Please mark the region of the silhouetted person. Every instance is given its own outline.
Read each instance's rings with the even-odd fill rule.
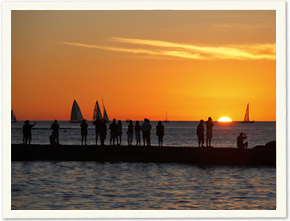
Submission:
[[[243,143],[244,139],[247,139],[247,136],[243,133],[241,132],[239,136],[237,138],[237,147],[240,149],[247,149],[248,147],[248,142]]]
[[[132,145],[133,135],[133,128],[134,128],[132,120],[130,120],[129,123],[127,132],[128,138],[127,139],[129,147],[130,146]]]
[[[96,139],[96,144],[97,146],[98,138],[99,134],[100,136],[101,131],[102,121],[101,121],[99,116],[98,115],[96,121],[93,122],[93,125],[95,125]]]
[[[141,126],[142,133],[143,137],[143,142],[145,147],[145,140],[147,141],[147,145],[149,145],[148,141],[148,137],[150,132],[150,127],[149,123],[148,123],[146,118],[145,117],[144,122]]]
[[[88,125],[84,119],[83,121],[80,125],[81,129],[81,137],[82,135],[81,141],[81,145],[83,145],[83,140],[85,140],[85,144],[86,146],[87,135],[87,131]]]
[[[33,125],[29,124],[29,120],[27,120],[26,122],[25,120],[25,124],[24,122],[22,133],[23,131],[23,143],[27,144],[27,141],[30,145],[31,141],[31,131],[32,127],[34,127],[36,123],[36,121]]]
[[[121,145],[122,131],[122,125],[121,120],[118,121],[117,136],[117,145]]]
[[[212,128],[214,125],[210,116],[208,119],[209,120],[205,122],[206,128],[206,146],[213,147],[211,146],[212,132]]]
[[[152,127],[150,123],[150,121],[148,118],[147,121],[149,125],[149,132],[147,138],[147,142],[148,146],[151,146],[151,131]]]
[[[163,126],[161,121],[159,121],[157,126],[156,127],[156,134],[158,137],[158,142],[159,146],[162,146],[164,133],[164,126]]]
[[[59,131],[58,133],[59,129],[59,123],[58,125],[57,121],[56,119],[52,125],[51,126],[52,131],[53,130],[52,134],[54,139],[57,141],[55,141],[58,145],[59,141]]]
[[[106,140],[107,131],[107,127],[105,123],[105,121],[102,122],[100,137],[102,147],[104,144],[105,138]]]
[[[110,146],[113,139],[113,145],[115,145],[115,140],[117,137],[117,133],[118,125],[116,123],[116,119],[113,119],[113,121],[110,125],[109,127],[110,131]]]
[[[198,144],[199,148],[202,143],[202,147],[204,147],[204,121],[202,120],[200,120],[200,123],[197,128]]]
[[[141,139],[140,135],[141,127],[138,120],[136,122],[135,128],[134,126],[136,141],[136,146],[138,146],[138,143],[140,147],[141,143]]]

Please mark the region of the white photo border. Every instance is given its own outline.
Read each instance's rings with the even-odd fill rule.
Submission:
[[[168,1],[159,1],[155,2],[149,1],[126,1],[122,2],[118,1],[110,2],[73,2],[2,2],[2,109],[2,191],[3,197],[2,201],[3,213],[3,218],[23,218],[80,218],[84,219],[89,218],[108,218],[112,219],[119,218],[219,218],[281,218],[286,217],[286,2],[284,1],[189,1],[176,2]],[[277,164],[276,169],[277,180],[276,185],[276,210],[209,210],[179,210],[175,211],[167,210],[11,210],[11,124],[10,120],[11,110],[11,10],[276,10],[276,117]]]

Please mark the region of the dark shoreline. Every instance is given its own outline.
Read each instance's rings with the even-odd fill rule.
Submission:
[[[151,162],[158,163],[179,163],[203,165],[218,165],[241,166],[276,166],[276,149],[263,148],[266,146],[260,146],[256,148],[250,149],[224,148],[209,148],[187,147],[173,147],[143,146],[139,147],[133,146],[106,146],[84,145],[59,145],[55,146],[47,145],[35,145],[11,144],[11,160],[14,161],[104,161],[114,162],[118,161],[135,162],[143,162],[147,163]]]

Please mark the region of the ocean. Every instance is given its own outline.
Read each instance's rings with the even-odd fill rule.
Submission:
[[[222,166],[206,166],[179,164],[112,162],[95,162],[33,161],[29,162],[13,161],[11,165],[11,210],[18,210],[213,210],[276,210],[276,167],[244,167]],[[225,123],[214,122],[212,147],[225,147],[236,148],[236,138],[242,131],[248,136],[249,148],[259,145],[264,145],[268,142],[276,140],[276,122],[256,122],[252,124],[243,124],[239,122]],[[170,122],[165,124],[164,146],[197,146],[196,128],[199,122]],[[60,121],[60,144],[81,144],[80,125],[67,122]],[[32,144],[49,144],[49,137],[51,133],[50,125],[54,122],[38,121],[32,131]],[[12,123],[11,134],[11,143],[22,143],[22,128],[23,122]],[[87,145],[95,145],[94,127],[90,121],[89,126]],[[158,144],[155,129],[157,122],[151,122],[152,126],[151,138],[153,147]],[[122,145],[127,145],[127,124],[122,121],[123,129]],[[109,145],[109,135],[105,143]]]

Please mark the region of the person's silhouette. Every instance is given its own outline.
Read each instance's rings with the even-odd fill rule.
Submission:
[[[163,126],[161,121],[159,121],[157,126],[156,127],[156,134],[158,137],[158,142],[159,146],[162,146],[163,142],[164,130],[164,126]]]
[[[212,128],[214,125],[212,121],[212,118],[210,117],[209,116],[208,121],[205,122],[206,128],[206,146],[212,147],[211,145],[212,135],[213,137],[212,132]]]
[[[51,129],[54,131],[52,132],[54,140],[57,140],[55,141],[58,145],[59,143],[59,127],[60,129],[58,122],[57,124],[57,120],[56,119],[52,125],[51,124]]]
[[[82,120],[84,121],[80,124],[81,130],[81,137],[82,135],[81,141],[81,145],[83,145],[83,140],[85,140],[85,144],[86,146],[87,136],[87,132],[88,124],[87,124],[85,119]]]
[[[243,133],[241,132],[237,138],[237,147],[240,149],[247,149],[248,147],[248,142],[243,143],[244,139],[247,139],[247,136]]]
[[[115,140],[117,137],[117,133],[118,125],[116,123],[116,119],[113,119],[113,121],[110,125],[109,127],[110,131],[110,137],[111,135],[110,140],[110,146],[112,141],[113,141],[113,145],[115,145]]]
[[[23,131],[23,143],[26,144],[27,144],[27,141],[30,145],[32,137],[31,136],[31,131],[32,127],[34,127],[36,123],[36,121],[33,125],[29,124],[29,120],[25,121],[25,122],[23,126],[22,133]]]
[[[199,148],[200,146],[201,144],[203,148],[204,146],[204,121],[202,120],[200,120],[200,123],[197,128],[198,144]]]
[[[144,146],[145,146],[145,140],[147,141],[147,145],[149,145],[148,141],[148,137],[150,132],[150,126],[148,122],[147,121],[147,117],[146,119],[145,117],[144,122],[141,126],[142,133]]]
[[[147,145],[150,146],[151,146],[151,134],[152,124],[151,126],[150,121],[151,120],[147,119],[147,123],[149,124],[149,131],[147,135],[148,135],[147,138]]]

